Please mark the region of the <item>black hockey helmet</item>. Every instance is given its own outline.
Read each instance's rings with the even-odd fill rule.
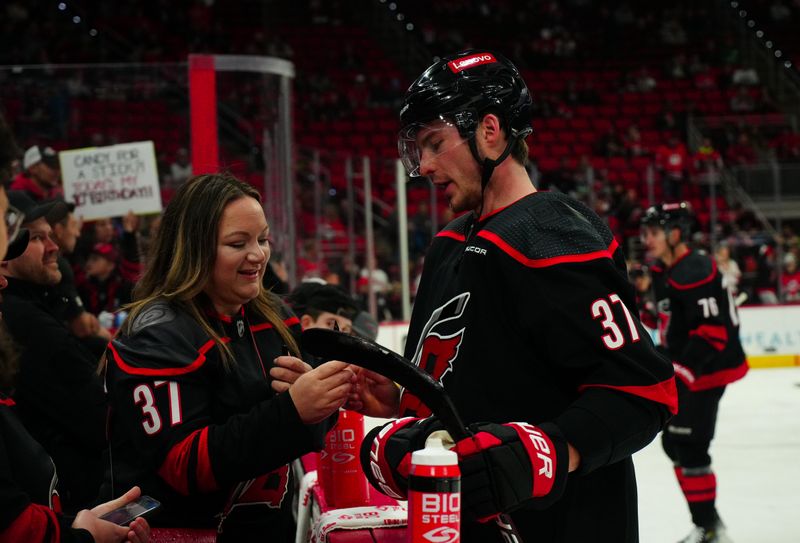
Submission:
[[[660,227],[667,231],[677,227],[681,232],[681,240],[687,241],[691,232],[692,226],[694,222],[694,216],[689,202],[681,202],[679,203],[664,203],[648,208],[643,215],[641,221],[642,226],[651,226]]]
[[[474,134],[482,115],[489,112],[497,114],[508,136],[509,142],[506,152],[491,165],[490,171],[508,155],[517,139],[524,138],[531,133],[532,99],[529,91],[517,68],[505,57],[493,51],[470,49],[451,56],[443,57],[430,66],[408,89],[400,114],[400,134],[398,145],[400,156],[410,176],[419,176],[419,154],[414,140],[419,129],[434,120],[443,120],[454,125],[464,139],[468,141],[473,155],[483,165],[486,174],[486,161],[479,158],[474,141]]]

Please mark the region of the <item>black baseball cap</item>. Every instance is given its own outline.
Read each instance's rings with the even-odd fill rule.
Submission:
[[[25,251],[28,245],[30,234],[28,229],[22,228],[18,232],[13,241],[9,243],[4,261],[12,260],[22,255]]]
[[[379,325],[376,319],[369,313],[362,310],[357,314],[352,323],[352,329],[354,334],[363,338],[373,341],[377,339]]]
[[[10,204],[20,210],[25,215],[24,224],[30,223],[44,216],[49,223],[54,223],[60,221],[66,217],[69,212],[69,207],[67,203],[62,200],[52,200],[40,202],[35,202],[25,191],[13,190],[7,193]]]
[[[303,282],[288,295],[287,301],[297,315],[302,315],[314,310],[326,312],[342,316],[351,320],[355,318],[359,310],[357,302],[345,292],[337,286],[312,282]]]

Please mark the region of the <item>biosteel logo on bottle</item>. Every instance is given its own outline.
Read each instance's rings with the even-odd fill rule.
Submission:
[[[324,450],[320,457],[320,464],[319,468],[326,502],[332,507],[343,508],[363,506],[369,504],[369,484],[361,468],[359,458],[359,452],[364,435],[364,425],[363,416],[356,412],[340,409],[338,422],[329,432],[326,437]]]
[[[451,61],[448,64],[452,72],[457,73],[466,69],[480,65],[489,63],[496,62],[495,57],[489,53],[480,53],[463,58]]]
[[[409,482],[408,513],[409,543],[456,543],[460,541],[460,515],[461,509],[460,476],[457,455],[443,447],[440,439],[430,438],[425,448],[412,454]]]

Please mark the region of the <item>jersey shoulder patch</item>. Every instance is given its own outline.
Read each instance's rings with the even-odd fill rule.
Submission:
[[[488,221],[478,235],[493,243],[510,255],[530,267],[544,267],[562,263],[587,261],[597,258],[611,258],[617,246],[613,236],[605,223],[586,206],[575,200],[559,193],[539,192],[523,199]]]
[[[707,255],[699,252],[692,251],[673,266],[669,271],[669,276],[668,280],[671,286],[680,289],[684,289],[693,288],[711,282],[717,274],[717,269],[714,260]]]
[[[109,355],[120,369],[127,373],[136,374],[159,375],[161,371],[166,375],[173,374],[179,367],[181,372],[194,371],[205,363],[207,354],[216,345],[202,327],[193,320],[189,314],[164,301],[156,301],[146,307],[136,317],[132,323],[130,333],[117,335],[109,344]]]
[[[131,324],[131,330],[130,335],[133,336],[147,327],[161,324],[165,324],[174,321],[177,317],[177,312],[165,301],[155,301],[147,306],[139,313]]]

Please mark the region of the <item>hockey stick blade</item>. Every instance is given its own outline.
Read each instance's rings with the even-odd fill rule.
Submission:
[[[469,433],[451,400],[441,385],[428,374],[400,355],[369,340],[328,329],[312,328],[302,332],[302,346],[309,354],[329,360],[341,360],[367,369],[391,379],[418,397],[437,417],[456,441],[469,437]]]

